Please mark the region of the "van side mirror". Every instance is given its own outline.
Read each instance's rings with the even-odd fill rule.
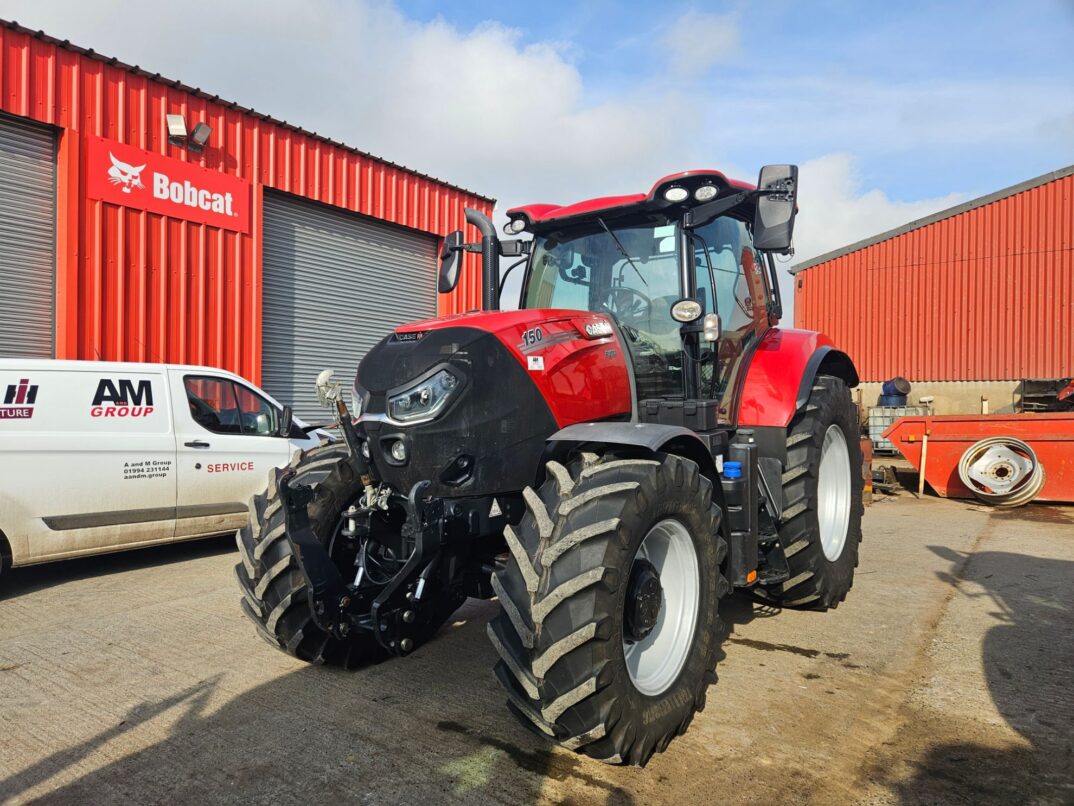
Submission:
[[[791,250],[794,220],[797,210],[798,167],[794,165],[768,165],[761,169],[758,184],[758,195],[754,223],[754,246],[759,250],[787,253]]]
[[[279,414],[277,428],[277,436],[284,438],[289,438],[291,434],[293,422],[293,409],[289,406],[285,405]]]
[[[462,230],[456,230],[446,236],[440,254],[440,263],[438,281],[438,293],[450,293],[457,285],[462,257],[461,253],[464,247],[464,236]]]

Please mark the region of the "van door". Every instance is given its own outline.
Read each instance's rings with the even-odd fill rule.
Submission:
[[[70,365],[62,369],[37,368],[63,365],[43,361],[25,369],[0,370],[0,393],[22,402],[20,418],[3,420],[3,453],[0,471],[4,518],[12,520],[20,547],[14,562],[38,562],[170,541],[173,536],[176,495],[175,444],[171,429],[171,413],[165,373],[142,366],[126,372],[115,365]]]
[[[265,488],[270,468],[284,465],[290,458],[289,440],[277,436],[279,408],[252,388],[231,377],[193,370],[169,369],[175,411],[178,476],[176,539],[231,531],[246,524],[249,498]]]

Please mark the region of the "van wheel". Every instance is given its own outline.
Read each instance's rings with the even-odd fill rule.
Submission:
[[[0,531],[0,590],[2,590],[4,585],[4,580],[12,565],[12,556],[10,547],[4,534]]]

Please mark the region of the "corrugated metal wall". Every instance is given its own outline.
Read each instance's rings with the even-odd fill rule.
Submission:
[[[5,212],[0,218],[0,357],[53,357],[54,320],[56,185],[56,143],[54,130],[0,116],[0,208]]]
[[[463,208],[470,205],[491,215],[490,201],[162,79],[4,23],[0,27],[0,111],[61,127],[58,160],[56,356],[62,358],[176,361],[220,366],[260,382],[261,301],[260,253],[262,188],[270,187],[439,236],[461,227],[476,241],[477,231],[464,225]],[[101,136],[254,181],[253,227],[250,235],[239,235],[213,227],[85,199],[84,135]],[[214,128],[207,148],[200,157],[166,143],[165,113],[182,113],[189,125],[202,120]],[[481,306],[477,256],[469,255],[460,288],[439,302],[443,314]]]
[[[263,388],[279,400],[289,402],[297,415],[312,422],[324,417],[313,387],[317,375],[323,369],[332,368],[346,391],[351,387],[359,358],[398,325],[436,315],[436,288],[426,280],[435,270],[438,249],[433,237],[273,192],[266,192],[264,210]]]
[[[1074,176],[1068,176],[933,223],[806,269],[795,276],[795,326],[824,332],[853,357],[863,381],[882,381],[898,374],[915,381],[990,381],[1061,377],[1074,375]]]

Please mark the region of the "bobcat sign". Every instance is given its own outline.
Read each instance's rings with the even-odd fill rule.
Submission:
[[[99,137],[86,137],[86,172],[89,198],[243,233],[250,231],[251,183],[231,175]]]

